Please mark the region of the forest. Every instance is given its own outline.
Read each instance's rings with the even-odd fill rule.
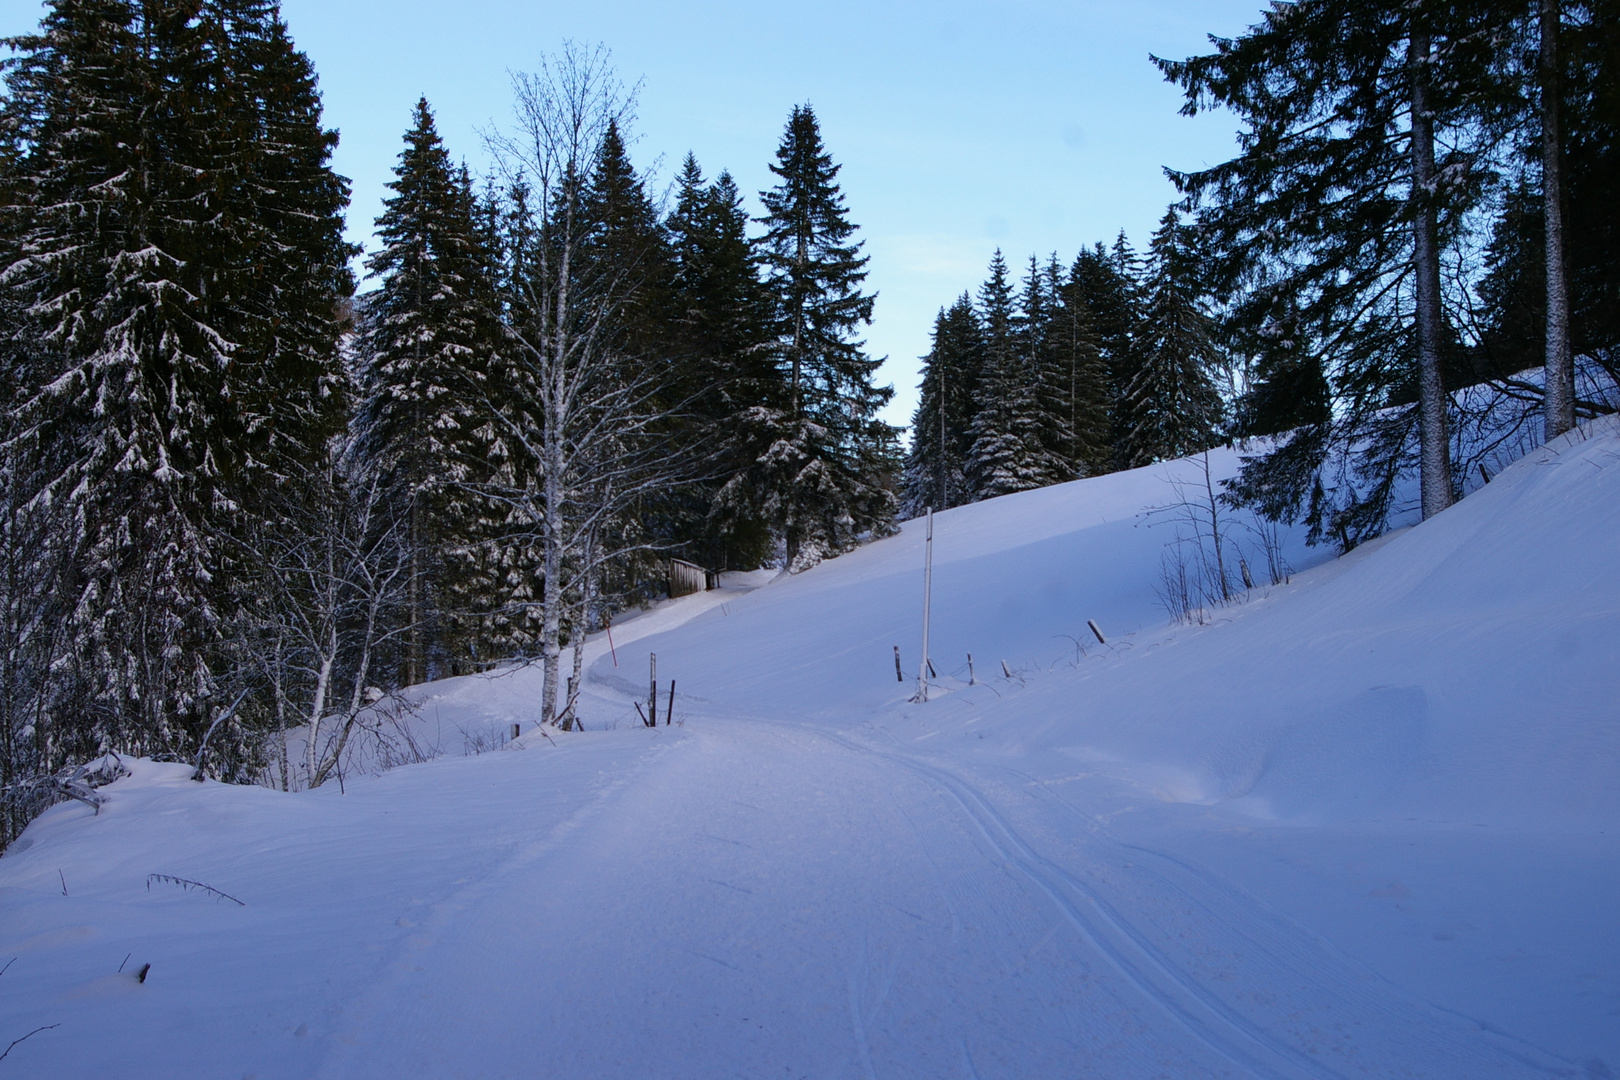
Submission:
[[[940,309],[908,439],[877,415],[890,397],[861,338],[874,313],[862,245],[812,106],[790,107],[756,218],[731,175],[686,157],[666,195],[630,158],[634,101],[603,47],[570,45],[512,81],[511,120],[488,136],[491,172],[476,177],[440,139],[429,101],[415,103],[369,257],[344,240],[349,185],[333,171],[316,73],[271,0],[52,0],[37,33],[9,40],[0,113],[0,642],[0,773],[6,841],[111,751],[195,764],[198,775],[289,790],[327,783],[366,716],[402,687],[523,659],[545,671],[537,722],[572,728],[583,636],[662,592],[670,557],[710,569],[806,569],[920,513],[1238,443],[1246,464],[1223,497],[1347,550],[1387,527],[1397,476],[1417,471],[1426,517],[1450,505],[1475,466],[1455,438],[1482,410],[1546,439],[1595,414],[1619,374],[1620,18],[1614,0],[1379,4],[1356,0],[1305,0],[1268,7],[1248,32],[1189,59],[1155,59],[1190,113],[1227,109],[1239,125],[1236,157],[1203,171],[1171,173],[1179,195],[1141,255],[1125,239],[1011,269],[998,250],[983,286]]]

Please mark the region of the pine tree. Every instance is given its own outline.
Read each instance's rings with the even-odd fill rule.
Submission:
[[[1094,317],[1077,269],[1072,267],[1065,277],[1054,256],[1046,271],[1055,304],[1048,332],[1047,373],[1044,379],[1050,411],[1062,420],[1062,427],[1054,430],[1059,438],[1050,447],[1061,456],[1073,476],[1099,475],[1111,468],[1108,371]]]
[[[197,738],[216,685],[208,654],[218,641],[217,527],[231,509],[242,421],[227,380],[234,345],[211,320],[206,285],[217,269],[202,191],[208,161],[193,105],[207,101],[201,29],[157,4],[62,0],[49,8],[39,34],[14,43],[23,54],[9,75],[9,114],[24,126],[26,184],[6,216],[17,225],[17,257],[3,274],[9,291],[31,313],[26,330],[41,346],[19,410],[39,439],[32,499],[49,499],[72,510],[37,556],[61,570],[54,589],[71,600],[51,663],[67,682],[56,696],[60,710],[38,735],[48,762],[114,745],[137,751],[183,753]]]
[[[488,573],[478,566],[492,520],[473,492],[484,473],[509,457],[488,417],[510,390],[495,374],[498,302],[487,271],[490,259],[479,238],[475,200],[466,171],[452,168],[426,99],[418,101],[377,231],[383,245],[365,264],[383,284],[366,302],[360,349],[363,364],[358,448],[395,499],[408,526],[412,563],[408,645],[402,667],[402,682],[419,682],[459,652],[453,644],[455,616],[474,616],[491,608]]]
[[[862,533],[882,534],[891,528],[897,501],[892,486],[896,467],[895,430],[875,415],[893,392],[871,382],[881,361],[868,358],[856,333],[871,320],[873,296],[860,292],[866,266],[836,179],[839,170],[823,146],[816,117],[808,106],[794,107],[771,168],[779,185],[761,194],[766,232],[760,243],[773,308],[777,357],[788,386],[787,408],[768,418],[774,439],[759,464],[766,511],[784,541],[788,566],[799,568],[851,547]]]
[[[726,171],[708,185],[694,156],[688,155],[678,179],[677,203],[666,224],[674,261],[669,308],[677,368],[674,394],[694,421],[686,436],[700,448],[702,481],[687,487],[684,497],[692,508],[688,552],[704,565],[754,568],[769,557],[769,525],[749,484],[751,468],[769,446],[770,426],[761,420],[786,407],[786,386],[770,356],[767,300],[759,282],[757,260],[747,234],[748,218],[733,177]]]
[[[903,473],[901,515],[914,518],[928,508],[945,509],[972,501],[972,494],[968,486],[967,467],[984,348],[978,317],[966,292],[948,309],[942,309],[936,319],[930,352],[924,358],[918,405],[912,420],[912,442]]]
[[[1136,278],[1138,260],[1121,233],[1111,253],[1100,244],[1080,252],[1071,269],[1071,290],[1090,313],[1097,337],[1098,350],[1105,369],[1108,452],[1104,469],[1127,468],[1125,412],[1121,406],[1126,390],[1141,364],[1136,353],[1137,329],[1141,319],[1141,293]]]
[[[1484,6],[1428,4],[1381,6],[1354,0],[1310,0],[1266,11],[1262,22],[1237,39],[1217,41],[1217,52],[1182,62],[1158,61],[1163,72],[1186,91],[1186,114],[1215,103],[1234,107],[1245,123],[1237,158],[1211,169],[1176,176],[1215,256],[1209,268],[1214,291],[1235,297],[1231,318],[1250,336],[1275,315],[1279,300],[1292,303],[1311,338],[1333,344],[1326,365],[1341,446],[1356,448],[1364,489],[1349,485],[1312,502],[1314,535],[1377,533],[1387,516],[1389,483],[1407,442],[1392,424],[1416,429],[1424,515],[1436,513],[1451,501],[1443,359],[1453,337],[1441,310],[1439,263],[1443,247],[1460,235],[1463,215],[1479,201],[1487,171],[1473,167],[1491,150],[1492,135],[1477,121],[1481,103],[1497,95],[1487,74],[1496,44]],[[1242,487],[1270,506],[1301,506],[1310,493],[1330,482],[1315,467],[1268,473],[1257,458]]]
[[[666,318],[671,267],[666,239],[659,216],[631,162],[616,119],[610,121],[595,156],[594,167],[585,187],[580,208],[587,224],[578,270],[590,290],[619,289],[634,281],[634,287],[616,323],[619,350],[635,363],[657,363],[665,351],[660,323]]]
[[[976,384],[979,401],[971,426],[972,436],[966,467],[969,485],[977,500],[1035,488],[1073,477],[1044,443],[1040,357],[1043,340],[1046,302],[1038,273],[1028,281],[1022,308],[1015,306],[1004,257],[998,249],[992,259],[989,277],[980,289],[979,312],[984,338],[984,362]]]
[[[1165,216],[1151,243],[1149,272],[1145,284],[1147,299],[1137,349],[1141,365],[1126,390],[1122,408],[1127,424],[1126,447],[1133,467],[1204,451],[1216,442],[1222,419],[1222,401],[1210,375],[1219,360],[1212,340],[1211,320],[1200,299],[1196,270],[1196,258],[1185,229],[1172,209]]]

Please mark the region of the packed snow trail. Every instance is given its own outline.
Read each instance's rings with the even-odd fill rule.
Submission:
[[[1268,987],[1293,989],[1279,1007],[1227,998],[1209,990],[1107,902],[1144,882],[1095,836],[1051,855],[1035,850],[973,784],[940,768],[805,726],[694,720],[684,730],[662,731],[655,760],[566,846],[519,854],[407,937],[377,983],[346,1006],[316,1076],[1006,1076],[1227,1076],[1286,1077],[1401,1076],[1410,1060],[1446,1064],[1426,1076],[1531,1076],[1523,1062],[1480,1039],[1477,1029],[1404,998],[1310,939],[1267,920],[1264,943],[1206,918],[1198,951],[1233,955]],[[1156,927],[1172,942],[1192,921]],[[1261,965],[1245,956],[1253,948],[1268,950]]]
[[[604,639],[587,651],[586,733],[529,734],[511,751],[431,761],[299,795],[191,781],[187,767],[136,762],[97,817],[79,803],[53,807],[0,863],[0,1036],[60,1024],[15,1047],[0,1073],[131,1077],[1257,1077],[1261,1078],[1606,1076],[1620,1060],[1620,844],[1620,723],[1614,710],[1620,637],[1620,426],[1605,422],[1533,455],[1442,516],[1220,613],[1213,625],[1169,628],[1153,610],[1152,576],[1162,545],[1132,512],[1162,499],[1157,475],[1119,474],[950,511],[936,521],[935,640],[1015,672],[974,687],[943,669],[936,700],[914,706],[892,672],[891,644],[914,641],[920,570],[916,528],[794,578],[682,599],[615,628],[619,667]],[[522,720],[538,689],[533,668],[418,687],[421,742],[454,754],[454,734]],[[680,683],[676,727],[644,728],[633,718],[650,650]],[[1061,637],[1096,616],[1111,644],[1082,652]],[[239,905],[150,875],[197,881],[243,901]]]

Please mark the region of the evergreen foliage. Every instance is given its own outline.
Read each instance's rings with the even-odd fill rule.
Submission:
[[[771,354],[768,298],[761,284],[741,195],[728,171],[707,185],[695,157],[689,154],[678,178],[677,202],[666,224],[673,257],[670,308],[676,395],[692,418],[692,438],[702,449],[701,479],[686,495],[692,508],[688,553],[702,565],[753,567],[770,558],[770,523],[750,482],[753,466],[767,451],[772,428],[766,419],[786,408],[786,386]]]
[[[376,474],[407,525],[410,555],[410,631],[401,674],[403,683],[420,682],[460,649],[452,643],[460,623],[500,608],[488,547],[495,534],[494,511],[472,494],[480,481],[510,455],[502,436],[486,419],[485,410],[508,389],[496,368],[500,334],[489,256],[481,237],[470,177],[452,166],[425,98],[417,103],[377,230],[383,246],[366,260],[367,269],[381,280],[381,287],[367,297],[358,347],[361,361],[357,451]]]
[[[1047,330],[1041,383],[1049,412],[1058,422],[1047,427],[1048,448],[1061,457],[1071,475],[1084,476],[1106,473],[1111,466],[1109,371],[1095,317],[1077,263],[1064,276],[1054,254],[1045,271],[1054,306]]]
[[[809,106],[795,106],[770,169],[780,179],[776,187],[760,194],[766,211],[760,249],[773,306],[774,354],[787,383],[786,409],[763,408],[758,420],[771,431],[771,444],[757,464],[764,511],[782,537],[789,566],[802,567],[851,547],[862,533],[881,535],[891,529],[897,502],[893,486],[898,464],[894,430],[875,415],[892,395],[892,389],[873,385],[872,378],[881,361],[867,357],[858,329],[870,321],[874,297],[861,291],[867,258],[860,253],[836,177],[839,170],[823,146],[816,117]]]
[[[989,277],[981,289],[979,304],[984,337],[983,365],[976,383],[979,403],[969,427],[972,437],[966,464],[967,480],[977,500],[1031,489],[1074,477],[1051,446],[1068,438],[1060,416],[1044,409],[1041,382],[1046,345],[1047,303],[1043,279],[1033,259],[1021,306],[1015,305],[1004,259],[999,249],[992,258]]]
[[[1173,210],[1166,214],[1151,242],[1149,272],[1144,285],[1146,304],[1138,335],[1139,365],[1120,403],[1127,433],[1124,448],[1130,465],[1139,466],[1201,452],[1215,443],[1221,426],[1223,405],[1211,373],[1219,363],[1212,337],[1212,321],[1202,303],[1197,275],[1197,257],[1186,230]]]
[[[343,424],[342,379],[336,356],[336,311],[350,287],[341,232],[347,187],[327,165],[336,136],[322,128],[313,71],[289,41],[273,3],[223,0],[200,4],[56,0],[35,34],[13,40],[4,112],[4,266],[0,273],[12,407],[4,453],[10,537],[28,542],[6,582],[7,631],[29,638],[4,689],[10,711],[26,696],[30,723],[5,729],[13,784],[108,748],[181,756],[194,753],[211,722],[225,714],[226,688],[243,680],[230,638],[251,614],[257,571],[238,551],[246,538],[274,525],[273,493],[296,482]],[[241,712],[214,740],[218,769],[230,776],[253,766]],[[51,613],[29,630],[29,611]]]
[[[1483,131],[1468,121],[1498,95],[1486,71],[1491,39],[1477,8],[1419,4],[1385,8],[1349,0],[1308,0],[1266,12],[1261,22],[1240,38],[1215,40],[1216,52],[1180,62],[1158,61],[1168,78],[1184,87],[1188,115],[1215,104],[1233,109],[1245,125],[1237,158],[1202,172],[1174,175],[1198,214],[1213,292],[1236,297],[1229,317],[1235,335],[1257,339],[1284,309],[1322,361],[1342,422],[1334,426],[1337,446],[1361,448],[1361,482],[1339,483],[1320,472],[1329,459],[1290,455],[1293,466],[1284,474],[1253,461],[1240,486],[1246,498],[1305,514],[1317,535],[1375,534],[1388,516],[1381,495],[1394,422],[1410,433],[1420,411],[1426,510],[1450,501],[1441,357],[1455,337],[1439,312],[1438,262],[1458,241],[1467,213],[1482,198],[1483,171],[1472,167],[1489,147]],[[1403,420],[1381,411],[1403,403],[1409,415]],[[1313,443],[1325,456],[1333,440]]]
[[[966,292],[947,309],[942,309],[936,319],[930,352],[925,356],[918,403],[912,422],[912,442],[904,467],[900,514],[909,519],[929,508],[941,510],[973,501],[966,473],[971,444],[971,427],[978,399],[980,374],[984,365],[984,345],[978,317]]]

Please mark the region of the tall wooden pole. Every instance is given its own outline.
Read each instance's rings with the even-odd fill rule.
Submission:
[[[924,599],[922,632],[921,661],[919,669],[917,699],[920,703],[927,701],[927,678],[929,667],[929,639],[931,592],[932,536],[932,507],[926,511]]]

